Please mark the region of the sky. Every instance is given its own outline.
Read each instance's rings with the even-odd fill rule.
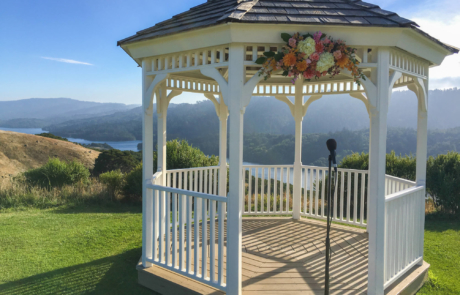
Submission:
[[[164,2],[157,0],[39,0],[1,0],[0,5],[0,101],[34,98],[51,98],[64,97],[87,101],[141,104],[141,70],[137,65],[121,48],[116,46],[116,42],[139,31],[204,2],[206,0],[169,0]],[[460,47],[460,0],[367,0],[399,15],[416,21],[424,31],[449,44]],[[460,55],[446,58],[442,66],[430,70],[430,89],[460,88]],[[174,103],[193,102],[204,99],[200,94],[184,94],[174,99]]]

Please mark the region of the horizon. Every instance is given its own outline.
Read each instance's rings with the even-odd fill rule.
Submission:
[[[3,31],[4,45],[0,49],[2,68],[0,72],[0,101],[10,101],[34,98],[69,98],[82,101],[131,104],[141,104],[141,70],[136,64],[121,48],[116,46],[117,41],[132,35],[138,31],[144,29],[204,2],[206,0],[171,0],[168,6],[157,6],[155,1],[137,0],[128,2],[116,0],[107,5],[105,1],[99,0],[88,2],[65,2],[54,0],[35,1],[23,0],[0,3],[0,27],[9,29]],[[423,31],[453,46],[460,47],[460,38],[453,37],[460,29],[460,16],[455,14],[460,8],[460,1],[444,0],[435,2],[411,0],[402,2],[394,0],[371,0],[370,2],[418,23]],[[455,55],[446,58],[441,66],[430,69],[430,90],[460,88],[460,55]],[[200,94],[185,93],[173,99],[173,103],[193,103],[207,99]],[[145,7],[140,11],[131,7]]]

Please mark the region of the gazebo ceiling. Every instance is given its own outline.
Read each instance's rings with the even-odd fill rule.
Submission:
[[[251,23],[292,24],[331,25],[373,26],[378,27],[416,27],[417,23],[401,17],[395,13],[381,9],[379,6],[357,0],[256,0],[252,1],[238,0],[208,0],[207,2],[192,8],[188,11],[177,15],[168,20],[158,23],[154,26],[138,32],[134,35],[118,42],[119,45],[177,33],[189,30],[231,22]]]

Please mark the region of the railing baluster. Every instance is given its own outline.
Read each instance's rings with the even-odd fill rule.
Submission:
[[[265,212],[265,168],[262,168],[261,181],[261,213]]]
[[[173,222],[172,225],[172,266],[176,268],[177,262],[177,194],[172,194],[172,208],[173,206],[172,217]]]
[[[152,212],[153,216],[153,228],[152,226],[153,231],[152,238],[153,238],[152,245],[152,258],[155,262],[157,260],[158,234],[158,221],[157,221],[159,214],[157,213],[158,209],[157,195],[160,193],[154,189],[152,193],[153,197],[153,203],[152,201],[153,208]]]
[[[268,171],[268,178],[267,195],[267,213],[270,213],[271,211],[271,169],[269,166]]]
[[[187,218],[186,225],[186,236],[187,240],[186,245],[187,250],[186,253],[186,272],[190,274],[191,270],[191,240],[192,231],[191,233],[192,221],[192,197],[190,196],[186,196],[186,205],[187,209],[186,220]]]
[[[313,216],[313,184],[312,186],[313,180],[313,169],[310,168],[310,172],[309,183],[308,183],[310,186],[310,198],[309,196],[310,204],[310,216]],[[307,195],[307,183],[305,183],[305,195]],[[305,169],[305,173],[308,173],[308,169]]]
[[[351,219],[352,220],[350,217],[351,207],[351,172],[347,172],[347,208],[347,220],[349,223]]]
[[[259,172],[259,168],[255,168],[255,185],[254,183],[255,191],[255,208],[254,212],[257,213],[259,213],[258,206],[258,196],[259,186],[258,181],[259,183],[259,176],[258,178]]]
[[[170,236],[171,228],[171,222],[170,224],[171,218],[171,214],[170,210],[171,202],[170,193],[166,192],[165,191],[166,197],[166,202],[165,200],[166,210],[165,218],[166,220],[166,225],[165,229],[166,239],[165,247],[166,257],[165,261],[168,266],[170,265],[171,259],[170,261],[171,255],[171,240]]]
[[[207,276],[207,245],[208,247],[207,238],[207,210],[206,206],[207,206],[206,202],[207,200],[203,198],[202,201],[202,227],[201,225],[202,231],[202,246],[201,244],[202,251],[202,255],[201,260],[202,258],[201,275],[204,280]]]
[[[199,210],[200,202],[199,198],[195,197],[194,198],[194,272],[195,276],[199,276],[199,217]]]
[[[286,184],[286,212],[289,213],[290,211],[290,176],[291,171],[290,167],[287,167],[286,170],[286,179],[287,177]]]
[[[225,203],[219,201],[218,206],[218,228],[219,226],[218,235],[218,285],[222,285],[224,281],[224,271],[223,267],[224,255],[223,251],[224,249],[224,230],[225,208]]]
[[[360,214],[360,224],[363,225],[364,225],[364,220],[365,202],[365,191],[366,179],[366,175],[365,173],[361,173],[361,191]]]
[[[164,243],[165,227],[165,198],[166,192],[160,191],[159,192],[160,201],[159,209],[160,213],[159,236],[160,237],[159,242],[159,261],[164,264],[165,254],[165,250],[164,252],[165,247]]]
[[[358,202],[358,173],[354,172],[353,171],[354,181],[354,190],[353,199],[354,207],[353,214],[354,222],[357,223],[358,223]]]
[[[251,205],[252,195],[252,169],[253,168],[249,167],[248,172],[248,208],[247,212],[250,213],[252,213]]]
[[[210,277],[210,281],[213,282],[215,281],[215,218],[216,202],[214,201],[210,201]]]
[[[326,178],[326,170],[321,170],[322,178],[322,195],[321,204],[322,212],[326,212],[324,210],[325,202],[326,204],[326,199],[327,197],[325,188]],[[328,206],[330,205],[328,204],[327,204]],[[323,216],[325,215],[324,213]]]

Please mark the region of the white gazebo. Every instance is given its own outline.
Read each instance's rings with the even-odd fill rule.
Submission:
[[[346,93],[362,101],[368,110],[370,121],[370,167],[368,171],[338,169],[339,182],[334,199],[333,218],[336,222],[367,227],[367,231],[334,224],[331,289],[334,294],[383,294],[395,289],[400,281],[415,271],[423,272],[424,209],[427,149],[427,103],[429,68],[440,65],[445,57],[459,52],[418,29],[415,23],[371,4],[355,0],[208,0],[207,2],[123,40],[117,42],[142,68],[143,110],[143,239],[141,264],[139,268],[139,282],[163,294],[220,294],[255,294],[323,294],[324,243],[325,225],[312,219],[324,219],[326,167],[304,166],[301,161],[302,121],[311,103],[325,95]],[[268,50],[276,51],[286,44],[280,38],[281,33],[311,33],[321,31],[358,49],[359,66],[367,77],[362,86],[355,84],[349,73],[343,72],[333,78],[324,77],[310,82],[298,78],[294,86],[290,79],[277,74],[265,81],[259,74],[260,66],[254,61]],[[166,170],[166,122],[168,105],[171,99],[183,92],[201,93],[213,102],[220,121],[220,166],[175,170]],[[253,96],[273,96],[288,105],[295,120],[295,161],[293,165],[243,166],[243,121],[245,109]],[[416,183],[385,175],[385,167],[388,107],[393,89],[406,86],[415,93],[418,99],[417,152]],[[153,164],[153,101],[155,97],[158,116],[158,166],[155,175]],[[227,162],[227,137],[229,141],[229,166]],[[227,193],[227,171],[229,167],[229,188]],[[289,219],[276,217],[289,215]]]

